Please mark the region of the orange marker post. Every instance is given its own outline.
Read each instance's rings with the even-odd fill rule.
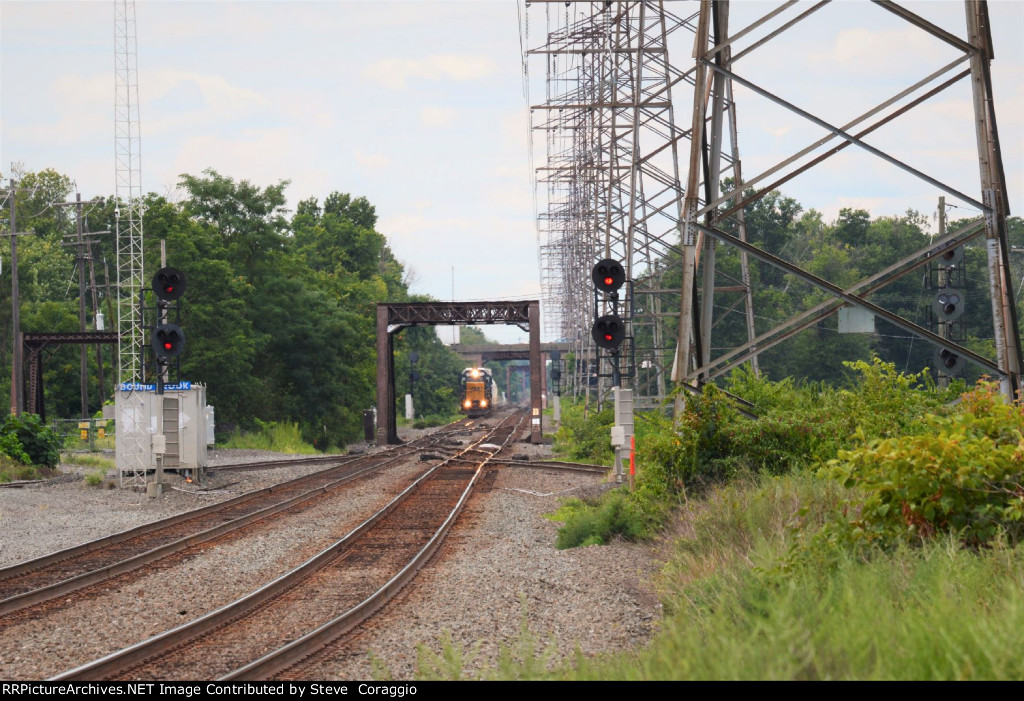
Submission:
[[[631,446],[629,464],[629,473],[630,489],[632,489],[634,484],[635,468],[635,435],[630,437]]]

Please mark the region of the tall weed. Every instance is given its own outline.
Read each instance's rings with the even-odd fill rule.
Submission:
[[[293,454],[313,454],[318,451],[310,444],[303,439],[300,428],[297,423],[281,422],[262,422],[257,419],[258,431],[241,433],[237,429],[225,442],[224,447],[230,449],[239,449],[262,450]]]

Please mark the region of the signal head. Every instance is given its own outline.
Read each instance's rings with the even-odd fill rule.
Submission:
[[[936,369],[944,375],[958,375],[963,370],[965,363],[964,358],[950,350],[945,348],[941,348],[935,353],[934,358]]]
[[[960,265],[963,261],[964,255],[964,248],[962,245],[952,248],[947,248],[936,260],[937,264],[942,267],[952,267]]]
[[[152,280],[152,289],[159,299],[163,301],[174,301],[180,298],[184,293],[186,286],[185,275],[179,270],[172,267],[166,267],[157,271]]]
[[[625,272],[622,264],[617,261],[610,259],[604,259],[596,263],[592,271],[592,279],[597,289],[602,292],[608,294],[616,292],[625,282]]]
[[[158,359],[169,359],[177,356],[183,351],[185,339],[184,333],[178,325],[170,324],[163,324],[157,326],[154,330],[151,337],[151,344]]]
[[[603,348],[613,350],[617,349],[621,344],[625,338],[625,324],[618,315],[612,314],[600,317],[595,322],[592,328],[592,338],[597,346]]]
[[[964,314],[964,290],[960,289],[947,287],[938,290],[933,301],[933,311],[940,320],[948,322],[957,319]]]

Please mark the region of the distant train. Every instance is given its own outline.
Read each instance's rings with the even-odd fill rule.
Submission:
[[[479,367],[472,367],[463,370],[460,377],[460,411],[471,417],[477,417],[489,414],[499,402],[498,390],[490,369]]]

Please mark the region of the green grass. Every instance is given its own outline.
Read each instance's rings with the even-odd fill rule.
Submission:
[[[242,433],[236,430],[223,445],[224,448],[237,449],[263,450],[293,454],[314,454],[318,452],[311,444],[303,440],[299,426],[294,423],[283,423],[272,422],[261,425],[258,431]]]
[[[971,553],[948,541],[877,557],[867,563],[849,557],[827,575],[806,571],[777,582],[748,567],[733,567],[683,589],[675,599],[677,612],[649,648],[628,660],[583,661],[571,674],[576,678],[758,680],[900,680],[1021,679],[1024,675],[1024,640],[1018,633],[1024,621],[1024,553],[1019,549]]]
[[[591,545],[603,545],[618,537],[631,541],[639,540],[651,534],[652,530],[641,508],[628,493],[620,489],[604,494],[599,500],[583,501],[576,499],[567,500],[558,511],[549,517],[553,520],[565,522],[558,534],[555,546],[561,549]]]
[[[110,470],[115,469],[115,462],[109,459],[87,454],[63,453],[61,463],[95,467]]]
[[[0,455],[0,483],[4,483],[43,478],[40,472],[35,466],[24,465],[13,460],[4,455]]]
[[[88,473],[84,478],[85,483],[90,486],[100,486],[105,481],[105,472],[100,470],[99,470]]]
[[[673,549],[657,581],[667,613],[656,637],[643,649],[590,658],[562,649],[565,664],[549,670],[552,651],[535,644],[533,654],[505,655],[475,676],[502,679],[547,678],[582,680],[876,680],[1024,679],[1024,558],[1024,548],[999,545],[982,551],[965,549],[950,539],[938,539],[919,549],[903,548],[865,560],[844,551],[833,553],[823,565],[780,570],[792,545],[819,528],[843,497],[844,488],[806,473],[776,477],[748,478],[710,490],[701,498],[688,501],[672,525]],[[441,646],[443,665],[436,656],[420,668],[424,676],[458,678],[463,651],[451,649],[450,641]]]

